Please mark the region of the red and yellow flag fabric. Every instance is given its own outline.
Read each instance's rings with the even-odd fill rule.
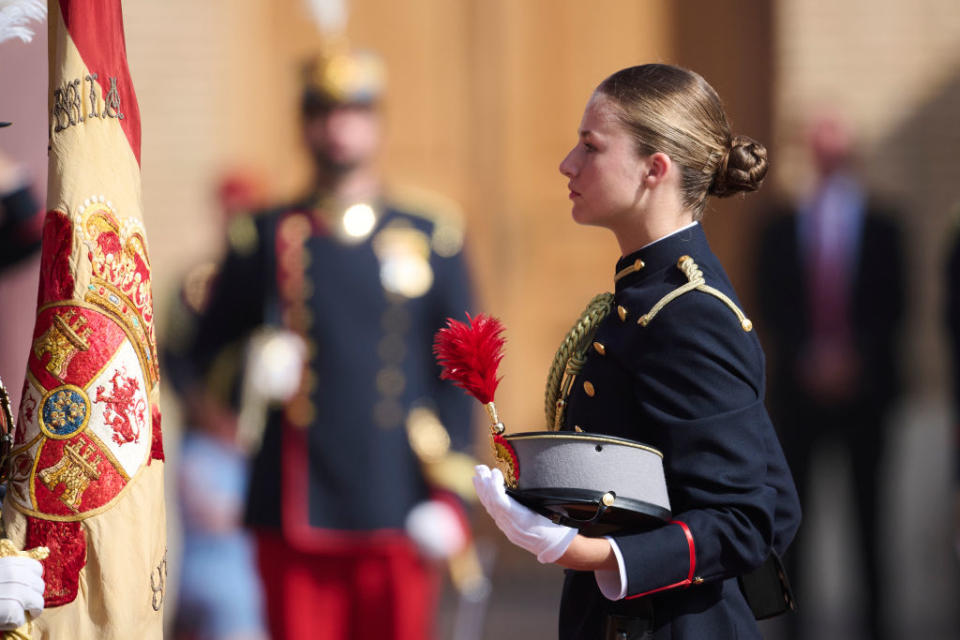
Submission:
[[[158,400],[159,375],[154,330],[150,264],[142,215],[140,172],[140,115],[127,64],[120,0],[51,0],[49,5],[50,109],[49,177],[37,315],[9,470],[9,484],[3,511],[6,533],[21,548],[48,546],[51,554],[44,564],[46,610],[33,624],[33,638],[162,638],[162,606],[166,579],[162,441]]]

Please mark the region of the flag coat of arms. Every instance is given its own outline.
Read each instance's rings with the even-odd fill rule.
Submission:
[[[20,549],[47,545],[51,552],[44,564],[46,610],[33,624],[33,638],[162,638],[162,606],[166,582],[163,456],[159,406],[159,372],[154,331],[150,260],[142,215],[140,183],[140,116],[127,64],[120,0],[51,0],[49,5],[50,123],[49,177],[37,314],[9,468],[9,485],[2,513],[7,534]]]

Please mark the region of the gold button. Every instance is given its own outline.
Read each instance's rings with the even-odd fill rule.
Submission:
[[[375,423],[382,429],[390,429],[400,425],[404,417],[403,407],[395,400],[386,398],[378,401],[373,408],[373,418]]]
[[[574,427],[574,431],[578,433],[582,433],[583,431],[583,430],[579,425],[575,425]]]
[[[595,397],[595,389],[593,384],[589,381],[584,381],[583,388],[586,394],[590,397]]]
[[[615,501],[615,494],[612,492],[608,492],[602,495],[601,501],[604,505],[609,507],[613,505]]]
[[[627,316],[628,312],[626,308],[620,305],[618,305],[617,310],[619,317],[622,322],[626,321]]]
[[[698,585],[703,583],[704,579],[698,576],[693,578],[692,583]]]
[[[744,331],[749,332],[751,331],[753,327],[753,323],[748,318],[744,318],[742,322],[741,321],[741,325]]]
[[[379,392],[384,396],[396,398],[400,396],[403,392],[406,383],[404,374],[399,368],[387,366],[380,370],[376,376],[376,386]]]
[[[645,263],[640,259],[636,259],[633,265],[634,271],[638,271],[645,267]]]
[[[601,355],[605,355],[605,347],[602,343],[598,342],[594,341],[596,342],[593,342],[593,346],[597,353]]]
[[[405,357],[407,349],[406,344],[401,335],[388,333],[381,340],[378,346],[378,354],[384,363],[401,363]]]

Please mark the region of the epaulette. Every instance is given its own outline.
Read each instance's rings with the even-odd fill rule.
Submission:
[[[405,212],[428,221],[432,224],[431,245],[434,252],[443,257],[452,257],[460,252],[463,245],[465,221],[462,209],[455,201],[437,193],[410,186],[390,186],[387,192],[387,201]]]
[[[722,292],[706,284],[703,273],[692,258],[687,255],[682,255],[677,262],[677,268],[681,270],[687,278],[688,282],[678,287],[659,300],[650,311],[639,317],[638,324],[645,327],[650,323],[657,314],[661,310],[669,303],[685,293],[696,290],[704,292],[714,296],[726,304],[734,313],[737,317],[743,330],[748,332],[752,330],[753,324],[730,298]]]
[[[236,253],[241,256],[249,256],[256,250],[258,242],[258,234],[254,218],[254,214],[245,213],[235,215],[230,222],[227,229],[227,237],[230,248]]]

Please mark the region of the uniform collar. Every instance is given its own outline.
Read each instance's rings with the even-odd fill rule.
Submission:
[[[702,227],[698,222],[679,230],[653,242],[634,252],[620,258],[616,264],[615,277],[615,288],[617,292],[643,280],[652,274],[674,265],[682,255],[699,253],[708,246]]]

